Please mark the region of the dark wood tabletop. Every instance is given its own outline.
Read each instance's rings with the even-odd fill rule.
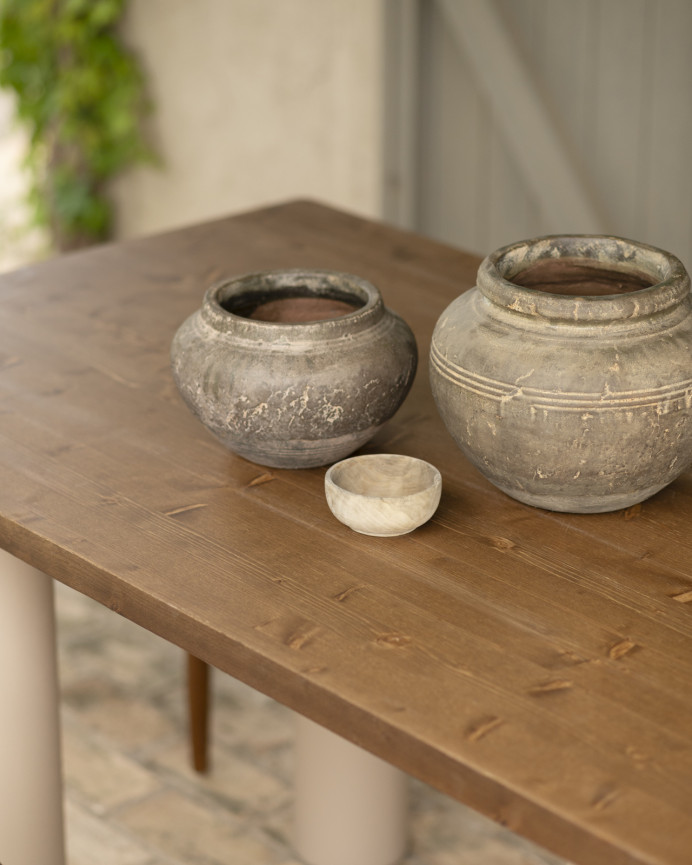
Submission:
[[[692,854],[692,480],[687,473],[657,496],[625,511],[596,515],[561,515],[524,506],[496,490],[469,465],[440,422],[428,387],[427,352],[433,324],[451,299],[473,285],[479,259],[426,239],[308,202],[294,202],[165,234],[68,255],[0,277],[0,545],[45,572],[549,849],[583,865],[690,865]],[[444,495],[433,521],[403,538],[360,536],[333,519],[323,495],[324,469],[278,470],[254,465],[226,451],[183,406],[169,373],[169,342],[182,320],[199,306],[206,286],[223,276],[284,267],[321,267],[352,272],[371,280],[416,332],[421,361],[414,388],[399,412],[365,449],[421,456],[441,469]]]

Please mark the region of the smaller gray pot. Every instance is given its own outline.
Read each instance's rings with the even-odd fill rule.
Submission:
[[[172,374],[185,403],[207,428],[229,449],[252,462],[274,467],[301,468],[325,465],[343,459],[365,443],[398,409],[411,387],[417,364],[416,342],[408,325],[384,305],[377,287],[356,276],[324,270],[288,270],[250,274],[216,283],[206,292],[202,307],[183,323],[171,341]]]

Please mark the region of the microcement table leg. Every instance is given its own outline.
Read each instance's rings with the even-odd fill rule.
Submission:
[[[57,673],[52,579],[0,549],[0,864],[12,865],[65,865]]]
[[[302,716],[297,716],[294,844],[300,857],[309,865],[393,865],[406,853],[408,807],[407,776],[394,767]]]

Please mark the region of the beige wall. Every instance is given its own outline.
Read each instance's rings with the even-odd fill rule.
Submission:
[[[131,0],[125,30],[127,41],[137,51],[146,71],[155,108],[151,121],[152,137],[163,159],[162,168],[139,167],[117,182],[114,190],[118,214],[117,231],[119,238],[148,233],[298,196],[313,197],[365,215],[381,214],[382,39],[381,0]]]

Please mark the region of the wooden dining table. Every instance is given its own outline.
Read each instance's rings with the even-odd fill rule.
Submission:
[[[474,285],[479,258],[427,238],[301,199],[149,237],[97,247],[29,266],[0,277],[0,544],[20,569],[0,568],[0,862],[4,865],[49,865],[31,846],[39,832],[15,829],[28,806],[59,812],[59,766],[46,751],[37,770],[30,761],[56,728],[48,589],[51,579],[62,582],[273,698],[326,729],[578,865],[689,865],[692,861],[692,476],[688,473],[644,503],[611,514],[573,515],[540,510],[515,501],[492,486],[465,459],[438,417],[428,382],[428,348],[434,324],[451,300]],[[170,374],[169,346],[179,324],[200,305],[205,288],[226,275],[295,267],[346,271],[370,279],[416,334],[420,359],[416,380],[401,409],[360,452],[388,452],[421,457],[440,468],[443,490],[439,509],[428,523],[405,537],[379,538],[357,534],[333,518],[324,499],[324,469],[279,470],[253,464],[226,450],[183,405]],[[28,590],[36,571],[47,581]]]

